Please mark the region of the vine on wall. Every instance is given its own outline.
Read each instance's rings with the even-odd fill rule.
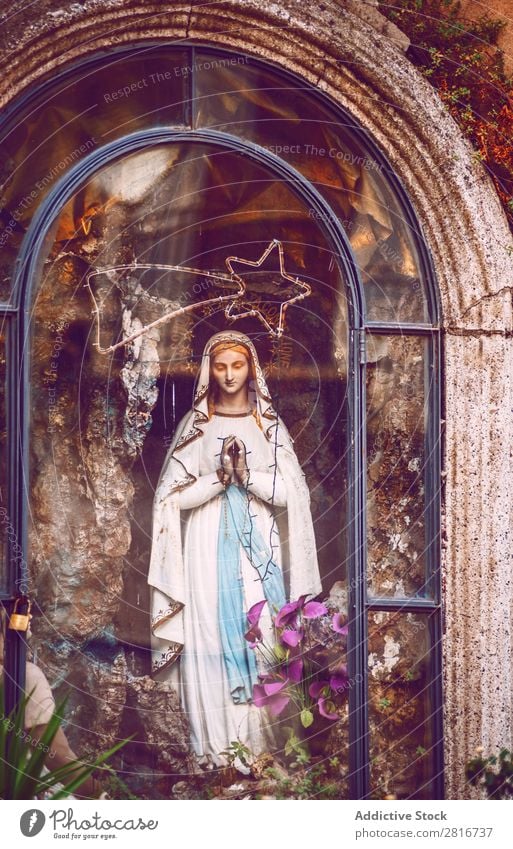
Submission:
[[[513,231],[513,80],[505,71],[503,53],[497,46],[497,38],[506,21],[483,16],[474,22],[461,16],[461,4],[455,0],[393,0],[393,3],[379,3],[380,12],[407,34],[411,42],[407,55],[438,91],[451,114],[475,147],[476,155],[484,164],[492,178],[507,215],[510,227]]]

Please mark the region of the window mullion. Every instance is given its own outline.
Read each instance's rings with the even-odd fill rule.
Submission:
[[[350,649],[348,655],[348,671],[351,684],[349,701],[350,719],[350,770],[352,778],[352,797],[366,799],[369,793],[369,754],[367,689],[367,658],[368,654],[366,596],[366,525],[365,516],[366,486],[365,367],[365,329],[360,329],[352,332],[351,354],[353,362],[351,372],[354,377],[352,392],[352,402],[353,416],[351,426],[352,456],[353,468],[350,477],[352,490],[350,503],[355,506],[351,524],[352,530],[352,567],[350,573],[349,597],[351,630]]]
[[[7,365],[6,374],[7,428],[8,438],[7,461],[7,476],[9,536],[7,546],[7,591],[11,600],[11,604],[7,605],[9,613],[12,610],[12,599],[18,595],[27,594],[26,550],[23,544],[21,495],[22,483],[22,465],[19,461],[20,437],[20,417],[24,382],[20,378],[20,333],[18,320],[11,318],[8,325],[6,355]],[[5,713],[9,713],[19,701],[23,694],[25,686],[26,642],[22,633],[8,629],[5,640],[4,680],[5,692]]]

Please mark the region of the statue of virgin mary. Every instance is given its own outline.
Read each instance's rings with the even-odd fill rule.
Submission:
[[[190,726],[192,748],[200,759],[222,765],[222,753],[236,739],[257,755],[273,746],[273,734],[266,711],[252,704],[253,687],[263,669],[244,636],[248,628],[246,614],[255,602],[266,602],[259,625],[272,641],[272,617],[285,602],[303,594],[317,595],[321,588],[308,489],[287,428],[275,412],[253,342],[243,333],[228,331],[214,334],[204,349],[192,407],[178,426],[162,469],[154,500],[152,547],[148,581],[152,589],[152,647],[154,676],[178,685]]]

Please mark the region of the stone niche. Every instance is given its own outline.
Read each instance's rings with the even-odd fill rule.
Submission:
[[[77,754],[102,752],[119,739],[134,737],[112,761],[120,778],[111,778],[111,792],[145,798],[169,798],[178,780],[194,794],[194,762],[189,750],[187,721],[174,689],[150,678],[148,565],[150,556],[153,494],[175,427],[191,404],[195,374],[203,346],[211,334],[227,326],[223,310],[189,313],[157,327],[112,354],[103,355],[98,348],[96,313],[88,284],[90,271],[108,269],[89,280],[99,311],[100,343],[103,348],[182,305],[189,283],[177,273],[174,288],[132,266],[133,260],[158,243],[162,219],[153,211],[167,204],[167,160],[139,154],[128,194],[107,201],[99,190],[107,181],[105,174],[88,184],[98,212],[85,222],[82,196],[77,196],[62,210],[33,302],[31,317],[30,564],[33,595],[37,601],[32,642],[34,657],[54,687],[57,698],[67,695],[66,732]],[[346,606],[344,545],[346,474],[346,347],[343,315],[328,345],[324,331],[335,312],[336,282],[312,296],[309,312],[300,316],[291,309],[288,327],[292,340],[277,351],[262,331],[256,344],[279,412],[289,426],[310,487],[326,593],[336,584],[340,608]],[[347,714],[332,743],[347,765]],[[259,331],[254,318],[237,323],[237,329],[254,334]],[[152,261],[177,262],[175,254],[160,252]],[[203,232],[203,245],[215,242],[219,234]],[[178,207],[173,213],[181,221],[187,213]],[[174,230],[174,220],[166,220],[164,229]],[[302,241],[311,250],[311,238]]]

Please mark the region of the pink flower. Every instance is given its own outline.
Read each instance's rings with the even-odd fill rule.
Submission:
[[[251,607],[247,614],[247,619],[250,627],[244,637],[250,644],[251,648],[255,648],[256,645],[263,640],[263,636],[259,624],[260,617],[263,609],[266,604],[266,600],[262,600]]]
[[[343,665],[341,665],[335,670],[334,670],[330,676],[329,685],[332,691],[336,693],[345,690],[348,682],[347,668]]]
[[[258,707],[267,707],[273,716],[278,716],[285,708],[290,701],[290,697],[281,691],[287,682],[285,681],[268,681],[267,683],[259,684],[255,684],[253,688],[253,702]]]
[[[311,619],[318,618],[328,613],[327,607],[323,604],[319,602],[313,601],[308,601],[304,606],[302,611],[303,615],[306,619]]]
[[[326,697],[330,692],[330,686],[328,681],[324,680],[320,680],[318,681],[314,681],[309,687],[309,695],[314,699],[318,699],[322,697]]]
[[[285,673],[289,681],[295,684],[299,683],[301,680],[303,672],[303,660],[299,657],[289,661],[289,662],[285,668]]]
[[[298,600],[284,604],[275,617],[275,627],[280,628],[290,624],[295,624],[296,618],[299,611],[303,608],[306,597],[306,595],[301,595]]]
[[[318,706],[320,715],[330,720],[334,721],[340,718],[339,717],[335,710],[334,704],[329,700],[323,697],[318,699]]]
[[[282,632],[280,639],[283,643],[293,648],[297,647],[301,641],[304,635],[304,632],[302,628],[295,629],[287,628]]]
[[[332,626],[334,631],[342,635],[348,635],[348,624],[344,622],[345,617],[340,611],[334,614],[332,621]]]

